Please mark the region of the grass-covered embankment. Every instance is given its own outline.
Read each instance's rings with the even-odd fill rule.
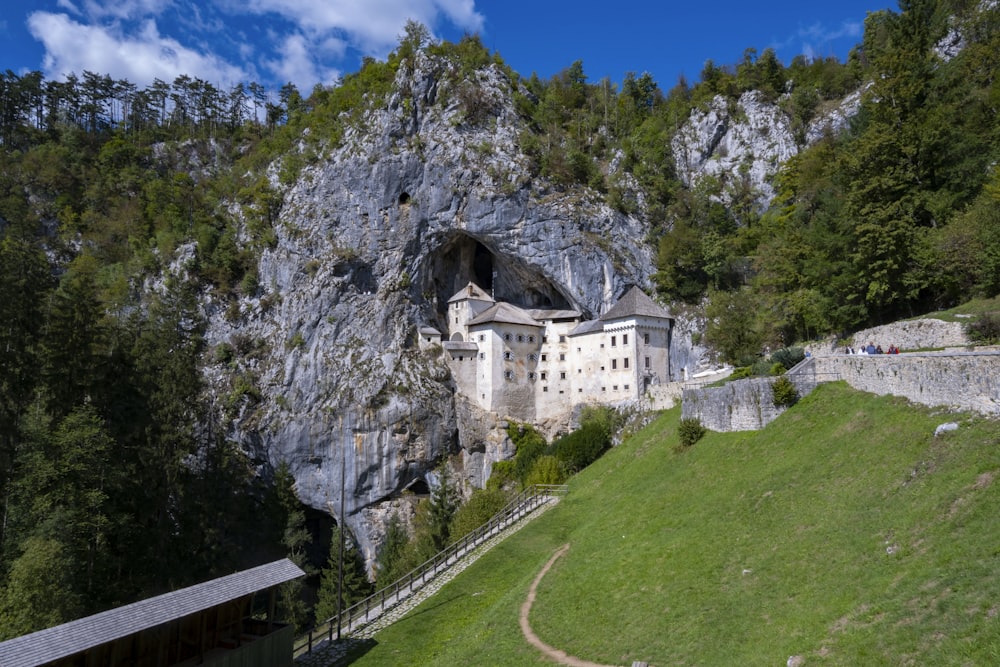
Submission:
[[[669,412],[577,476],[563,502],[493,550],[407,618],[379,634],[376,645],[354,665],[549,664],[524,642],[517,621],[518,609],[535,574],[561,543],[572,546],[543,581],[530,620],[544,642],[591,661],[627,665],[638,659],[657,665],[775,665],[802,654],[809,664],[841,665],[914,664],[998,664],[1000,660],[1000,479],[1000,422],[915,408],[903,401],[855,392],[842,385],[822,386],[761,433],[709,434],[688,451],[675,452],[678,409]],[[958,431],[934,438],[934,427],[952,419],[963,424]]]

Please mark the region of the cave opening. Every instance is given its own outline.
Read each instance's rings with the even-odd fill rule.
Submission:
[[[448,299],[466,286],[469,282],[473,282],[490,294],[498,301],[505,301],[524,308],[555,309],[574,309],[578,306],[537,268],[532,266],[515,256],[495,252],[484,242],[465,233],[452,233],[441,245],[439,250],[430,256],[430,270],[424,273],[424,294],[435,294],[438,316],[446,317]]]

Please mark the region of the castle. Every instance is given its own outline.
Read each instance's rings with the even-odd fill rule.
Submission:
[[[529,422],[555,414],[566,413],[579,403],[618,403],[641,398],[651,386],[669,383],[671,374],[669,355],[674,319],[637,287],[633,287],[597,320],[585,321],[578,310],[524,309],[506,302],[498,302],[472,282],[448,300],[446,335],[431,327],[420,328],[420,346],[443,345],[459,392],[491,412]]]

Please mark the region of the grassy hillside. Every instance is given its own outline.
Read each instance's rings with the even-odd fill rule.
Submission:
[[[572,544],[543,582],[530,621],[543,640],[581,658],[617,665],[643,659],[654,665],[783,665],[791,655],[802,655],[810,665],[886,664],[983,665],[1000,663],[1000,525],[995,513],[1000,500],[1000,423],[912,407],[903,401],[858,393],[840,384],[820,387],[763,432],[743,434],[709,434],[688,451],[675,452],[678,409],[669,412],[575,478],[564,502],[488,554],[403,621],[379,634],[377,644],[354,665],[548,664],[521,637],[516,614],[534,575],[561,544]],[[961,423],[960,430],[934,439],[934,427],[952,419]]]

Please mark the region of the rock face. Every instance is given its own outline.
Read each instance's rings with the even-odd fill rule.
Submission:
[[[685,185],[690,186],[707,175],[731,180],[739,177],[760,193],[759,201],[763,207],[773,198],[774,192],[768,181],[782,163],[798,152],[790,120],[776,104],[767,102],[762,94],[756,91],[743,93],[734,105],[721,96],[716,96],[706,109],[695,109],[685,125],[675,136],[672,146],[678,173]]]
[[[401,66],[391,100],[355,123],[335,148],[326,148],[286,190],[276,229],[277,242],[259,261],[259,282],[264,294],[241,302],[239,315],[212,313],[208,339],[213,344],[228,343],[239,352],[239,376],[254,384],[252,391],[233,386],[234,373],[217,366],[208,370],[210,379],[238,413],[234,437],[266,464],[288,463],[303,503],[328,511],[352,529],[370,562],[380,539],[371,517],[410,485],[434,486],[433,471],[446,455],[460,461],[466,485],[481,486],[494,461],[511,456],[512,448],[497,420],[455,398],[453,384],[441,358],[418,351],[416,329],[427,324],[445,331],[446,300],[472,279],[498,298],[529,307],[576,309],[597,317],[633,283],[647,288],[653,264],[644,221],[614,211],[586,190],[554,192],[535,182],[516,141],[523,124],[511,102],[511,81],[496,65],[477,72],[478,105],[473,110],[458,92],[463,82],[449,62],[419,54],[413,67]],[[346,491],[344,515],[340,516],[341,478]],[[271,184],[281,189],[276,172]]]
[[[753,190],[759,210],[766,209],[775,195],[770,180],[786,161],[804,148],[796,142],[791,120],[778,103],[769,101],[760,91],[747,91],[734,103],[718,95],[704,108],[693,110],[688,120],[675,136],[672,145],[677,173],[686,186],[692,186],[705,177],[718,177],[723,187],[721,199],[727,204],[732,201],[732,193],[749,188]],[[805,132],[805,145],[814,144],[828,134],[835,134],[843,130],[860,109],[863,88],[848,96],[836,106],[820,114],[810,122]]]

